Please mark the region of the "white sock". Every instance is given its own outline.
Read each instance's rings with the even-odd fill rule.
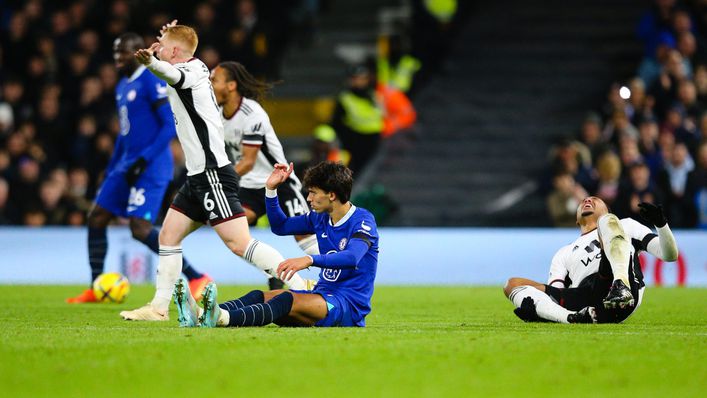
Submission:
[[[275,249],[268,245],[255,239],[251,239],[247,247],[243,258],[247,261],[266,273],[271,276],[278,277],[277,272],[277,268],[280,263],[284,261],[284,257]],[[306,290],[306,283],[298,274],[294,274],[288,281],[284,281],[290,289],[299,290]]]
[[[509,298],[518,309],[520,307],[522,302],[525,297],[531,297],[534,302],[538,316],[546,320],[559,323],[568,323],[567,316],[573,312],[562,307],[558,304],[547,294],[531,286],[520,286],[513,289],[509,296]]]
[[[306,254],[311,255],[315,255],[320,254],[317,240],[316,235],[313,234],[297,242],[299,246]]]
[[[623,229],[619,219],[613,214],[608,214],[599,218],[598,223],[598,232],[602,245],[604,253],[611,266],[614,279],[623,281],[626,286],[630,286],[629,282],[628,271],[631,254],[631,245]]]
[[[229,325],[230,317],[230,313],[227,311],[221,308],[219,308],[220,311],[219,316],[217,322],[217,326],[227,326]]]
[[[180,275],[182,267],[182,246],[171,246],[159,245],[159,262],[157,270],[156,285],[156,291],[153,299],[151,305],[159,311],[163,312],[167,311],[172,297],[174,286]]]

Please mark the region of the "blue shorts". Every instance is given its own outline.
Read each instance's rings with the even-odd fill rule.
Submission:
[[[102,207],[117,216],[124,217],[133,217],[147,220],[154,224],[160,212],[165,192],[169,184],[169,180],[155,181],[144,176],[138,180],[134,187],[129,187],[124,173],[112,172],[106,178],[102,184],[97,195],[96,204]]]
[[[352,309],[350,304],[345,299],[329,293],[321,292],[315,292],[307,290],[289,290],[292,292],[306,294],[318,294],[325,300],[328,310],[327,316],[323,319],[318,321],[314,326],[319,327],[352,327],[359,326],[352,320]]]

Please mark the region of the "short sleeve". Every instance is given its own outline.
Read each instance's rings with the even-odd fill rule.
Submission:
[[[374,219],[372,215],[366,213],[360,220],[356,222],[352,229],[352,234],[351,239],[360,239],[366,242],[370,246],[374,244],[378,240],[377,226]]]
[[[209,72],[205,64],[197,61],[192,61],[174,65],[180,74],[180,78],[176,83],[171,86],[176,89],[187,89],[195,86],[204,79],[208,80]]]
[[[251,117],[246,121],[246,127],[243,131],[243,135],[242,144],[245,145],[258,146],[262,146],[265,138],[265,133],[268,128],[271,128],[267,121],[262,120],[261,118]]]

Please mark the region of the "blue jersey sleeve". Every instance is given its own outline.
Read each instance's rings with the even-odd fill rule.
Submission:
[[[156,115],[159,122],[159,131],[153,142],[142,151],[139,156],[149,160],[154,158],[169,145],[170,141],[176,136],[176,128],[172,111],[167,98],[166,89],[166,85],[156,78],[152,78],[150,83],[147,84],[145,90],[153,111]]]
[[[313,260],[313,265],[322,268],[330,268],[334,269],[341,268],[355,268],[359,263],[369,249],[370,245],[368,242],[360,239],[351,239],[348,244],[345,250],[338,252],[311,256]]]
[[[278,235],[297,235],[312,234],[315,232],[311,220],[311,212],[305,215],[291,217],[287,217],[280,207],[279,201],[277,196],[273,197],[266,197],[266,211],[272,232]]]

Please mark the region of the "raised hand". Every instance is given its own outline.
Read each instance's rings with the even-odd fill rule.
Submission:
[[[156,42],[151,45],[149,49],[140,49],[135,52],[135,57],[139,63],[145,65],[149,65],[152,57],[155,52],[159,49],[160,43]]]
[[[165,31],[169,28],[174,26],[177,25],[177,19],[175,19],[170,22],[162,26],[160,30],[160,35],[158,36],[157,37],[158,40],[161,40],[164,35]]]
[[[657,206],[647,202],[642,203],[638,204],[639,210],[640,215],[647,221],[657,227],[662,227],[667,224],[667,220],[665,216],[661,205],[657,205]]]
[[[293,163],[286,165],[278,163],[274,165],[274,169],[273,171],[266,181],[266,187],[271,190],[276,189],[280,185],[287,180],[292,173],[294,169]]]

